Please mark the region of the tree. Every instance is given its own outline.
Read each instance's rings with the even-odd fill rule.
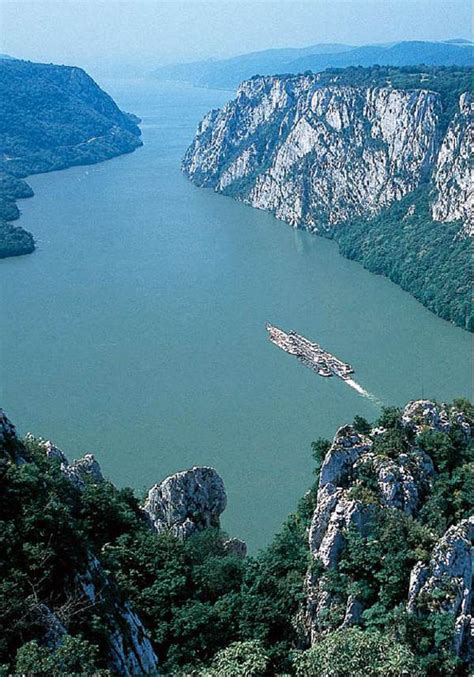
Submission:
[[[424,675],[414,655],[408,647],[399,643],[391,636],[375,631],[365,631],[355,628],[351,628],[336,631],[325,636],[321,640],[308,650],[295,656],[294,662],[297,677],[363,677],[399,677],[403,675],[414,677]]]
[[[96,664],[97,654],[97,648],[85,640],[78,637],[66,636],[60,646],[53,650],[39,645],[37,641],[33,640],[22,646],[17,653],[15,668],[16,673],[62,675],[109,675],[108,671],[99,670]]]
[[[226,648],[218,652],[212,663],[211,670],[204,672],[203,676],[218,677],[256,677],[265,673],[269,663],[269,658],[261,642],[257,641],[244,641],[232,643]]]

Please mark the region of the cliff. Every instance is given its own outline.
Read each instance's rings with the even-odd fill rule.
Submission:
[[[233,101],[205,116],[183,161],[183,171],[195,183],[234,197],[252,206],[269,211],[292,226],[338,238],[344,236],[358,220],[370,222],[387,214],[392,221],[390,207],[417,194],[417,205],[407,204],[405,215],[412,216],[417,206],[432,227],[432,247],[439,247],[438,233],[445,237],[442,246],[453,241],[453,228],[443,229],[438,223],[454,222],[454,235],[461,239],[470,231],[470,207],[471,197],[468,152],[472,131],[470,121],[471,99],[467,91],[466,71],[432,70],[428,72],[373,68],[290,76],[256,77],[241,84]],[[456,287],[447,279],[448,289],[439,288],[439,295],[453,295]],[[470,322],[462,312],[459,317],[447,317],[465,326]],[[430,284],[437,272],[430,269],[426,274],[426,286]],[[423,301],[422,290],[409,289]],[[393,223],[393,230],[401,231],[401,224]],[[466,245],[457,245],[467,257]],[[454,259],[459,252],[453,244]]]
[[[0,662],[12,672],[34,672],[136,675],[155,674],[242,675],[256,674],[325,675],[415,675],[424,676],[467,675],[471,661],[473,502],[472,483],[474,408],[464,400],[445,405],[418,399],[402,409],[387,408],[373,425],[359,417],[337,431],[333,440],[313,442],[316,481],[270,545],[254,557],[246,556],[245,543],[221,532],[219,519],[227,500],[223,481],[213,468],[196,467],[173,475],[152,486],[142,505],[129,489],[118,489],[105,479],[92,453],[72,462],[53,443],[27,435],[22,441],[8,418],[0,412],[0,517],[2,544],[0,599]]]
[[[33,195],[31,189],[22,179],[31,174],[52,171],[76,165],[96,163],[134,150],[141,145],[137,118],[120,110],[112,99],[80,68],[35,63],[17,60],[0,60],[0,258],[30,252],[35,248],[32,236],[19,227],[15,227],[8,223],[20,216],[15,200]]]

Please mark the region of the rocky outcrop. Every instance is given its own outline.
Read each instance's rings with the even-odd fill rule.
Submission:
[[[336,571],[346,548],[348,531],[355,531],[363,538],[369,536],[374,523],[374,516],[382,510],[392,510],[416,518],[430,492],[436,473],[432,459],[418,446],[418,435],[428,429],[448,434],[456,425],[468,438],[471,431],[465,415],[454,406],[440,405],[427,399],[409,402],[402,412],[400,424],[407,433],[406,451],[391,452],[387,445],[379,447],[377,440],[388,432],[382,428],[374,428],[368,436],[356,432],[352,426],[344,426],[338,430],[321,467],[315,508],[308,532],[308,544],[312,562],[308,570],[305,583],[306,601],[299,623],[307,643],[314,643],[322,633],[361,622],[364,609],[362,601],[352,594],[335,591],[331,584],[331,572]],[[460,655],[466,655],[469,630],[471,626],[472,572],[472,540],[474,532],[474,517],[450,528],[434,549],[429,564],[419,563],[412,572],[407,607],[413,614],[440,610],[452,615],[455,622],[454,649]]]
[[[78,459],[70,463],[64,453],[49,440],[37,439],[36,441],[44,451],[47,457],[52,460],[59,462],[61,472],[77,489],[82,490],[85,488],[87,482],[91,482],[96,484],[104,481],[100,466],[93,455],[89,453]],[[30,435],[29,435],[32,440],[36,439]]]
[[[381,505],[390,508],[395,508],[409,515],[414,516],[419,508],[430,487],[430,481],[435,471],[430,457],[422,451],[415,448],[408,453],[399,454],[396,460],[384,457],[365,458],[371,461],[376,474],[380,495]]]
[[[320,488],[330,484],[337,486],[342,486],[346,485],[352,468],[354,464],[365,452],[369,451],[372,445],[372,441],[366,436],[359,434],[350,426],[344,426],[337,431],[330,450],[323,461],[320,474]]]
[[[416,565],[411,573],[408,600],[408,610],[413,613],[426,614],[437,612],[449,613],[453,618],[455,630],[453,643],[455,654],[465,656],[472,655],[473,651],[471,629],[474,617],[472,607],[474,520],[474,516],[449,528],[434,548],[430,561],[425,565],[422,561]]]
[[[452,120],[442,143],[437,159],[434,173],[435,199],[432,208],[433,219],[440,221],[452,221],[459,220],[464,223],[464,235],[474,235],[473,194],[473,179],[471,169],[471,156],[474,143],[474,127],[472,123],[473,102],[471,93],[465,93],[460,97],[459,106],[459,111]]]
[[[127,601],[122,601],[115,587],[96,558],[90,557],[86,571],[76,577],[76,582],[83,595],[94,605],[105,605],[106,609],[108,648],[111,666],[116,674],[131,677],[138,675],[152,675],[156,674],[158,660],[149,639],[148,634],[136,613],[134,613]]]
[[[427,89],[399,89],[389,86],[352,86],[339,84],[337,75],[332,81],[319,75],[256,77],[242,83],[235,99],[218,111],[213,111],[204,118],[183,161],[183,171],[198,185],[213,187],[217,191],[232,195],[255,207],[271,211],[275,216],[294,226],[316,231],[330,231],[358,216],[370,217],[417,188],[422,182],[434,176],[436,188],[433,215],[437,220],[467,220],[469,184],[468,157],[469,126],[467,94],[461,97],[460,111],[451,124],[442,143],[440,120],[442,109],[441,95]]]
[[[241,559],[245,558],[247,554],[247,544],[242,539],[236,538],[229,538],[223,542],[224,549],[228,554],[233,555]]]
[[[338,430],[321,468],[316,508],[312,518],[308,537],[309,549],[314,563],[309,569],[306,580],[307,599],[304,624],[311,642],[330,625],[327,617],[340,615],[340,623],[347,625],[353,623],[360,614],[362,609],[360,602],[352,597],[343,599],[327,590],[327,573],[336,568],[346,543],[345,532],[350,528],[355,529],[362,535],[366,535],[370,525],[373,507],[351,497],[350,490],[353,470],[356,463],[370,452],[372,442],[368,437],[357,433],[351,426],[345,426]]]
[[[453,425],[457,425],[468,439],[471,435],[471,428],[463,413],[457,410],[454,406],[448,407],[444,404],[438,404],[429,400],[418,400],[407,403],[403,411],[402,420],[403,425],[417,435],[427,429],[432,429],[437,431],[446,433],[450,431]]]
[[[172,475],[150,489],[143,508],[153,526],[159,533],[168,531],[179,538],[185,539],[197,531],[212,526],[219,526],[219,517],[225,508],[227,499],[222,479],[214,469],[209,467],[193,467],[192,469]]]
[[[25,462],[25,450],[23,446],[17,438],[16,429],[13,423],[9,420],[4,411],[0,408],[0,460],[5,462],[12,461],[16,463],[21,463]]]

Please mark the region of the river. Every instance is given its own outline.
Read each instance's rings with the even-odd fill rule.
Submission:
[[[0,262],[2,302],[1,357],[2,405],[22,432],[29,430],[53,440],[72,458],[93,450],[102,466],[104,474],[119,485],[130,485],[140,492],[171,473],[199,464],[213,465],[223,477],[229,498],[222,525],[231,535],[245,538],[253,551],[267,543],[312,482],[311,440],[328,435],[358,414],[374,420],[382,403],[399,405],[422,396],[443,400],[471,395],[471,336],[430,313],[394,284],[339,256],[335,243],[291,229],[271,216],[204,189],[196,188],[180,174],[179,162],[203,114],[230,99],[231,93],[144,80],[101,83],[123,108],[142,116],[143,149],[98,165],[29,177],[36,197],[21,202],[21,225],[33,232],[40,246],[33,255]],[[301,333],[354,366],[358,391],[337,378],[323,380],[267,340],[265,322]]]

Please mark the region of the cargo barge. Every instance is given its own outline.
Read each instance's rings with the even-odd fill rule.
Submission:
[[[330,353],[321,348],[319,344],[311,342],[306,338],[293,331],[287,333],[275,326],[267,323],[266,328],[268,332],[270,341],[286,352],[297,357],[301,363],[310,368],[323,377],[329,377],[336,376],[344,380],[349,380],[354,371],[350,364],[343,362]]]

